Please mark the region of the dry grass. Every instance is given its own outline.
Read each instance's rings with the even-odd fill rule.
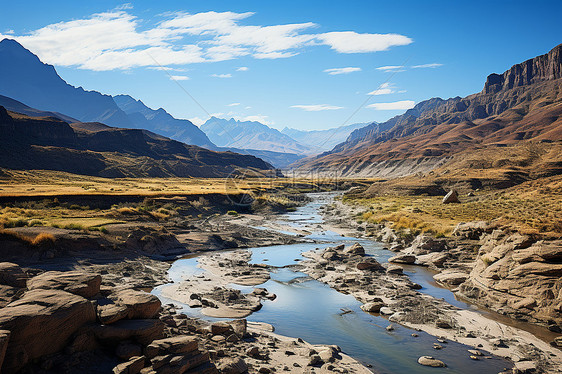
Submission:
[[[479,191],[474,197],[460,196],[462,204],[441,204],[441,197],[423,196],[385,196],[370,198],[345,197],[344,201],[362,206],[367,209],[358,219],[374,223],[390,222],[395,229],[409,229],[415,232],[430,232],[440,235],[449,235],[457,223],[477,220],[494,221],[503,225],[508,225],[523,232],[541,234],[549,236],[562,236],[562,175],[526,182],[511,188],[499,191]]]
[[[107,178],[87,176],[55,171],[37,170],[29,170],[23,171],[2,169],[0,173],[0,196],[50,196],[75,195],[135,195],[146,196],[201,195],[214,193],[227,194],[253,192],[265,192],[275,188],[292,189],[300,191],[310,189],[329,180],[313,180],[305,178],[248,178],[238,179],[216,178]]]
[[[37,246],[44,245],[50,243],[54,243],[56,239],[55,238],[52,234],[48,233],[39,233],[31,242],[32,246]]]

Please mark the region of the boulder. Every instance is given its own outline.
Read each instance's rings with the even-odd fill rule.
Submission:
[[[161,306],[161,301],[154,295],[141,291],[128,289],[126,290],[122,290],[110,295],[110,299],[114,300],[115,303],[121,305],[126,306],[128,310],[128,319],[147,319],[154,318],[160,310]]]
[[[20,288],[26,288],[27,276],[23,271],[17,264],[6,262],[0,262],[0,284]]]
[[[127,318],[129,314],[129,310],[126,306],[113,303],[114,302],[109,302],[109,303],[101,305],[98,304],[97,310],[97,314],[99,321],[103,324],[110,324],[122,319]]]
[[[233,330],[237,337],[241,339],[246,336],[247,332],[247,320],[245,319],[239,319],[237,320],[233,320],[228,322],[231,326]]]
[[[357,270],[372,271],[384,271],[385,269],[380,263],[373,258],[369,258],[364,261],[360,262],[356,265]]]
[[[332,250],[327,250],[322,254],[322,258],[328,260],[334,260],[338,258],[339,257],[337,253],[338,252],[336,252]]]
[[[451,235],[461,237],[466,239],[475,240],[480,239],[481,235],[490,230],[491,230],[491,225],[484,221],[475,221],[466,223],[462,222],[457,225],[453,231]]]
[[[456,190],[452,190],[443,198],[442,203],[445,204],[456,203],[460,203],[460,201],[458,197],[458,194]]]
[[[29,280],[27,285],[30,290],[43,289],[63,290],[86,298],[91,298],[98,294],[100,290],[101,280],[101,276],[98,274],[93,274],[77,271],[62,272],[56,271],[49,271],[34,277]]]
[[[386,272],[389,274],[403,274],[403,268],[397,265],[389,265],[387,268]]]
[[[174,355],[183,354],[195,351],[198,349],[198,342],[195,337],[182,335],[169,338],[155,340],[147,346],[144,351],[147,358],[151,359],[159,355],[174,354]]]
[[[121,341],[127,340],[131,340],[143,345],[148,344],[156,339],[162,338],[164,329],[164,323],[157,319],[137,319],[135,320],[121,320],[109,325],[100,325],[92,326],[91,329],[94,334],[99,341],[110,344],[112,343],[116,344]]]
[[[434,266],[439,268],[443,267],[444,263],[448,260],[449,256],[448,252],[433,252],[435,253],[430,253],[422,255],[416,256],[416,263],[423,266]]]
[[[240,358],[225,358],[220,361],[217,365],[217,369],[224,374],[242,374],[248,372],[248,367],[246,363]]]
[[[430,356],[421,356],[418,360],[419,365],[434,367],[446,367],[445,363],[442,361],[434,358]]]
[[[425,234],[419,234],[414,240],[410,246],[404,250],[404,253],[417,255],[421,255],[433,252],[444,252],[447,248],[447,243],[446,239],[437,239],[429,235]]]
[[[440,283],[452,286],[461,284],[466,281],[469,276],[469,274],[461,272],[455,271],[447,271],[449,272],[444,272],[437,274],[433,276],[434,280]]]
[[[197,374],[215,374],[217,371],[214,365],[209,362],[209,352],[203,352],[195,351],[185,355],[172,355],[158,356],[152,359],[152,370],[147,371],[148,373],[169,374],[180,374],[184,373]]]
[[[348,248],[344,250],[344,253],[348,255],[356,255],[363,256],[365,255],[365,251],[363,246],[360,246],[362,245],[358,243],[354,243],[353,245]]]
[[[388,259],[388,262],[395,263],[413,264],[416,260],[416,256],[412,255],[404,254],[399,254]]]
[[[363,311],[371,313],[377,313],[382,309],[380,308],[385,307],[385,304],[383,302],[369,302],[364,304],[360,307]]]
[[[29,291],[20,299],[11,303],[0,310],[0,329],[11,331],[10,341],[3,366],[3,372],[16,372],[30,361],[49,354],[57,352],[67,346],[71,336],[83,326],[96,320],[95,310],[91,302],[82,297],[64,291],[36,289]]]

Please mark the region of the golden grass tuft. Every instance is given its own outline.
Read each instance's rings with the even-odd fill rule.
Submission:
[[[57,240],[56,239],[53,234],[42,232],[38,234],[37,234],[35,238],[29,243],[34,246],[39,246],[53,243]]]

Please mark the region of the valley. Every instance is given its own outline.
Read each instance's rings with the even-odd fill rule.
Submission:
[[[253,373],[434,373],[460,374],[562,374],[562,45],[518,42],[503,49],[481,42],[489,36],[479,36],[483,59],[469,41],[461,55],[453,42],[437,50],[385,59],[395,47],[443,43],[427,33],[424,40],[398,34],[365,33],[385,21],[366,2],[351,15],[331,4],[321,4],[338,15],[338,22],[363,26],[363,31],[326,31],[324,24],[286,22],[283,7],[260,5],[275,10],[271,26],[242,25],[254,12],[161,10],[161,4],[122,4],[85,19],[72,17],[30,32],[0,29],[0,372],[9,374],[253,374]],[[505,27],[505,12],[482,12],[504,23],[485,32],[498,36]],[[528,27],[532,36],[550,24]],[[357,54],[376,53],[380,59],[359,58]],[[429,96],[458,91],[448,99]],[[433,29],[438,22],[424,22],[422,29]],[[143,20],[140,10],[153,16]]]

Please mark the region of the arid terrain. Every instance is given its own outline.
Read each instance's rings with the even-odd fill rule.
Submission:
[[[255,13],[161,11],[153,28],[138,34],[136,28],[149,23],[132,14],[133,4],[124,4],[88,19],[52,24],[19,37],[9,29],[0,41],[0,371],[4,374],[86,374],[407,373],[517,374],[562,373],[562,43],[505,65],[488,56],[506,72],[488,74],[481,91],[462,97],[381,102],[378,96],[406,94],[406,79],[391,81],[396,73],[431,72],[418,82],[435,82],[440,62],[370,67],[319,68],[318,57],[313,68],[331,81],[309,82],[312,73],[294,69],[292,79],[274,70],[274,60],[292,58],[304,46],[351,54],[383,51],[412,43],[414,39],[398,34],[370,34],[344,30],[318,34],[298,34],[321,25],[312,22],[262,27],[237,25]],[[307,131],[286,126],[282,132],[267,114],[253,115],[249,103],[234,101],[235,86],[220,85],[254,73],[300,85],[288,95],[298,100],[277,111],[297,122],[329,110],[335,122],[351,104],[320,104],[326,98],[316,93],[314,104],[300,97],[310,87],[332,92],[345,88],[368,98],[340,127],[310,130],[321,122],[312,120]],[[111,35],[99,43],[99,56],[76,63],[94,42],[87,37],[63,64],[59,52],[31,42],[39,55],[27,48],[27,41],[72,27],[109,21],[124,22],[128,39],[141,36],[142,41],[122,48],[100,46],[120,41]],[[119,77],[129,79],[130,89],[152,96],[152,105],[168,100],[175,112],[191,115],[183,119],[126,94],[109,95],[69,84],[51,64],[54,58],[59,71],[79,75],[85,69],[91,81],[119,71],[106,87],[112,93],[122,89]],[[272,62],[266,70],[236,64],[220,73],[201,72],[177,61],[209,66],[241,56]],[[261,76],[259,90],[243,89],[243,95],[267,97],[263,113],[273,113],[278,88]],[[349,123],[362,108],[403,112],[381,122]],[[172,53],[169,65],[136,57],[124,65],[109,68],[146,44],[157,57]],[[337,80],[385,73],[386,79],[375,92]],[[189,105],[168,94],[169,86],[133,73],[166,73],[165,82],[190,97]],[[206,81],[201,102],[216,109],[207,111],[179,81],[195,87]],[[199,34],[210,39],[183,47],[168,45]],[[201,108],[209,120],[194,116]],[[267,46],[271,38],[284,48]]]

